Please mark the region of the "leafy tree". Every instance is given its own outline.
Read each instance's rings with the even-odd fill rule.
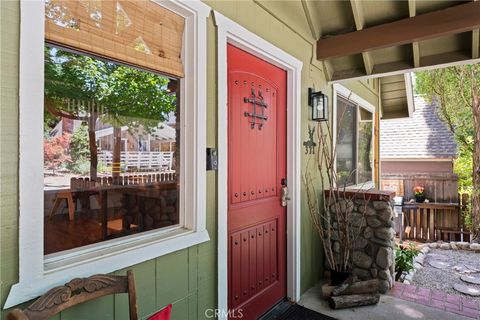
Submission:
[[[114,127],[114,145],[113,162],[120,162],[121,126],[127,126],[131,129],[143,126],[146,130],[150,130],[157,126],[160,121],[164,121],[168,113],[175,110],[175,96],[168,94],[166,89],[169,79],[151,72],[144,71],[134,68],[46,46],[45,51],[45,108],[54,116],[85,121],[88,125],[88,131],[90,155],[90,180],[96,180],[98,160],[95,132],[95,126],[98,120]]]
[[[460,186],[467,187],[469,182],[468,176],[472,176],[472,218],[473,241],[480,242],[480,118],[480,64],[474,64],[420,72],[416,74],[416,91],[430,100],[439,100],[439,114],[454,135],[459,147],[459,158],[454,167],[460,178]]]
[[[472,173],[473,163],[473,156],[471,151],[464,148],[460,146],[459,149],[458,158],[454,162],[454,171],[458,178],[458,184],[460,193],[472,193],[473,179]]]
[[[70,152],[72,160],[74,163],[88,158],[90,153],[89,148],[89,144],[88,127],[82,124],[72,135],[70,141]]]
[[[44,140],[44,162],[47,168],[53,171],[54,176],[56,171],[62,164],[69,163],[71,159],[68,153],[70,134],[63,134],[62,136],[54,137]]]
[[[50,137],[51,131],[56,126],[60,119],[52,114],[46,110],[44,110],[44,135],[46,138]]]

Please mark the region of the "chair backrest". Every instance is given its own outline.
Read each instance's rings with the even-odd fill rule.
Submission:
[[[162,156],[161,163],[163,165],[167,165],[169,166],[172,160],[173,156],[173,152],[161,152],[161,158]]]
[[[129,299],[129,308],[130,320],[138,320],[137,310],[135,285],[133,272],[129,269],[126,276],[117,276],[100,274],[85,278],[77,278],[72,280],[64,285],[53,288],[40,297],[33,303],[24,310],[16,309],[10,312],[7,316],[7,320],[46,320],[66,309],[87,301],[111,294],[128,293]]]

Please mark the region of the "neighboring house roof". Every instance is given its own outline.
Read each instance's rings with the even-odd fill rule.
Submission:
[[[414,96],[415,109],[410,118],[406,118],[391,120],[381,120],[380,135],[381,158],[435,158],[440,159],[451,158],[455,158],[457,154],[457,147],[453,135],[446,125],[441,121],[437,113],[437,106],[434,104],[428,104],[424,99],[419,96]]]

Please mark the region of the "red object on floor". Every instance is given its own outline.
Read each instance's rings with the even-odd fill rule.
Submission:
[[[171,316],[172,304],[169,304],[163,309],[148,318],[148,320],[170,320]]]

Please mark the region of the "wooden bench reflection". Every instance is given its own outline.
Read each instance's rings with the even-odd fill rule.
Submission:
[[[155,186],[155,188],[167,189],[172,187],[171,183],[176,183],[176,172],[163,172],[154,174],[131,174],[114,177],[100,177],[94,181],[87,177],[71,178],[70,183],[70,189],[61,190],[56,193],[54,203],[49,215],[50,219],[56,214],[62,202],[65,201],[69,216],[69,221],[73,221],[77,205],[77,200],[83,201],[82,208],[89,205],[90,196],[94,196],[99,206],[102,207],[102,191],[117,189],[132,189],[132,186],[136,187]]]

